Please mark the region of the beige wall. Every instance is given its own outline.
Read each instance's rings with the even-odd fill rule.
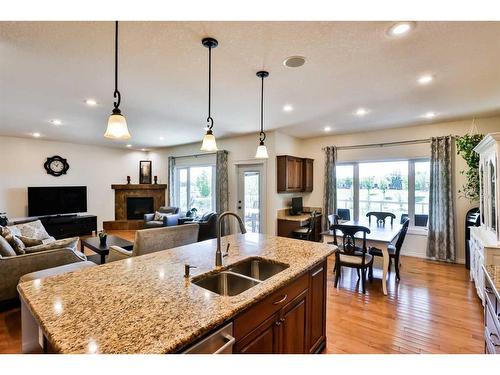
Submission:
[[[111,188],[111,184],[126,182],[126,176],[130,175],[133,182],[138,183],[139,175],[139,161],[146,158],[145,153],[135,151],[60,142],[53,142],[36,139],[32,139],[8,137],[0,137],[0,157],[2,161],[0,169],[0,212],[7,212],[9,218],[23,217],[27,215],[27,186],[57,186],[80,185],[87,186],[88,212],[98,216],[98,227],[102,229],[102,220],[114,220],[114,193]],[[57,155],[67,159],[70,167],[66,175],[55,177],[47,174],[43,166],[47,157]],[[153,163],[153,173],[157,172]]]
[[[425,125],[367,132],[336,135],[307,139],[302,141],[303,155],[314,159],[314,191],[309,195],[305,197],[305,204],[314,206],[322,204],[324,178],[323,177],[324,155],[321,148],[328,145],[342,146],[400,141],[428,138],[434,136],[451,135],[464,135],[470,130],[471,120],[449,122],[435,123]],[[430,157],[430,151],[429,144],[411,145],[338,151],[338,162],[352,161],[383,160],[388,159],[407,158]],[[475,206],[466,199],[459,196],[458,190],[464,182],[464,176],[458,173],[465,168],[465,161],[459,156],[455,155],[455,169],[456,214],[458,253],[458,261],[464,261],[464,223],[466,211]],[[410,255],[425,256],[426,236],[408,235],[403,252]],[[480,133],[500,132],[500,117],[476,119],[476,124]]]

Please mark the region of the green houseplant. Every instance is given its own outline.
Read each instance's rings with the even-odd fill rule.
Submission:
[[[480,141],[484,138],[484,134],[466,134],[465,136],[456,136],[456,142],[457,154],[462,156],[462,158],[466,161],[467,167],[465,170],[460,171],[460,173],[466,176],[466,182],[458,192],[470,201],[475,202],[479,200],[480,191],[479,168],[479,155],[473,150]]]

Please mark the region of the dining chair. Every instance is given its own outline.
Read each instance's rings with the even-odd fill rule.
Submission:
[[[338,248],[335,253],[335,281],[334,286],[337,287],[341,274],[341,270],[342,266],[356,269],[359,278],[361,270],[362,290],[364,295],[366,292],[366,271],[373,265],[373,256],[367,253],[366,240],[366,234],[370,234],[370,229],[363,226],[336,224],[331,227],[333,232],[334,241],[333,243],[338,246]],[[363,232],[362,246],[356,246],[356,242],[355,235],[359,232]],[[337,238],[337,231],[342,232],[342,243],[339,245]]]
[[[314,240],[314,236],[316,223],[317,214],[316,211],[313,211],[309,220],[309,222],[308,226],[297,229],[292,232],[293,237],[297,239],[312,241]]]
[[[376,219],[377,226],[378,225],[385,225],[385,221],[389,216],[391,223],[393,226],[393,222],[396,217],[396,215],[392,213],[388,212],[383,212],[371,211],[366,214],[366,217],[368,217],[369,223],[370,226],[371,224],[371,218],[373,215]]]
[[[400,252],[407,233],[408,228],[410,220],[407,217],[404,222],[395,245],[391,244],[388,245],[387,248],[389,255],[389,266],[388,270],[390,271],[391,267],[392,259],[394,259],[395,269],[396,273],[396,277],[399,282],[400,278],[400,274],[399,270],[400,266]],[[369,254],[376,256],[383,256],[381,249],[372,246],[369,250]],[[373,278],[373,268],[371,265],[369,272],[370,277]]]
[[[348,209],[343,209],[339,208],[338,210],[337,208],[337,214],[339,218],[339,219],[347,221],[351,220],[350,217],[350,210]]]

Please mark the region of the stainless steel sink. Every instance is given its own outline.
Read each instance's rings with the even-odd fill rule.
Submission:
[[[289,267],[289,265],[256,257],[244,259],[244,260],[234,265],[228,267],[228,269],[211,275],[201,275],[193,279],[192,283],[208,290],[214,293],[225,296],[234,296],[243,292],[280,272]]]
[[[220,295],[227,296],[233,296],[241,293],[258,284],[260,281],[245,277],[226,271],[224,271],[219,273],[202,277],[200,279],[192,281],[194,284],[204,288]]]
[[[285,269],[289,267],[289,265],[282,263],[280,263],[261,258],[251,258],[243,261],[229,268],[229,271],[236,273],[255,279],[262,281],[267,279],[277,274]]]

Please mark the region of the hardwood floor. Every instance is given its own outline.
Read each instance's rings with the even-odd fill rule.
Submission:
[[[391,272],[388,284],[388,296],[383,296],[381,288],[381,272],[374,268],[374,282],[367,282],[367,294],[362,295],[355,271],[344,268],[338,289],[333,287],[333,256],[328,263],[327,336],[326,353],[483,353],[483,324],[482,307],[472,284],[468,279],[468,273],[463,265],[444,264],[416,258],[402,257],[401,282],[395,283],[395,273]],[[0,353],[19,353],[21,345],[21,333],[20,310],[17,306],[0,312]],[[117,231],[113,233],[133,241],[135,231]]]
[[[374,270],[374,279],[372,283],[367,282],[367,294],[363,295],[354,269],[344,268],[338,288],[335,290],[332,272],[334,261],[329,259],[327,311],[327,353],[483,353],[484,345],[483,336],[483,310],[472,283],[468,280],[468,273],[463,265],[446,264],[408,257],[402,257],[401,279],[399,283],[395,282],[395,273],[391,271],[388,286],[388,296],[383,296],[381,288],[381,271]]]

